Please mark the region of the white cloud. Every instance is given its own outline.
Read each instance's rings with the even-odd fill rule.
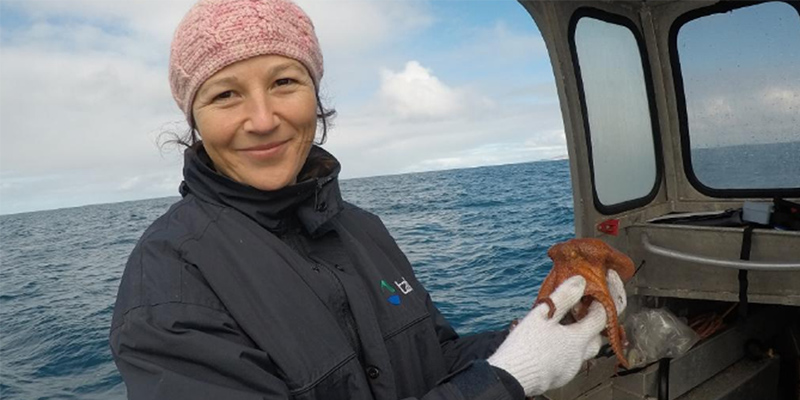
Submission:
[[[128,179],[118,186],[118,189],[126,191],[131,189],[135,187],[140,184],[141,184],[142,180],[142,176],[135,176],[133,177]]]
[[[35,210],[69,207],[91,204],[107,203],[178,195],[177,189],[180,181],[180,165],[169,165],[161,170],[140,175],[113,167],[58,172],[30,177],[9,175],[4,172],[0,177],[3,183],[0,187],[0,209],[4,213],[14,213]]]
[[[396,72],[386,69],[381,72],[381,97],[386,101],[393,112],[404,118],[411,117],[445,117],[453,114],[460,109],[458,92],[448,87],[416,61],[409,61],[403,71]]]
[[[704,100],[705,116],[714,118],[718,120],[729,119],[732,117],[733,109],[730,99],[725,96],[712,96]]]
[[[800,89],[788,85],[783,87],[766,84],[762,81],[751,82],[745,79],[738,85],[723,85],[718,77],[710,77],[706,80],[695,80],[687,97],[687,106],[692,148],[703,148],[752,144],[764,144],[796,141],[797,114],[800,109]]]
[[[800,88],[797,84],[800,74],[789,56],[783,58],[774,56],[771,60],[757,59],[742,59],[740,64],[720,65],[704,63],[690,63],[682,69],[686,98],[692,148],[705,148],[754,144],[765,144],[797,141],[798,112],[800,108]]]
[[[797,115],[800,111],[800,88],[784,87],[769,87],[763,90],[761,98],[763,107],[774,110],[780,113],[791,114]]]
[[[547,130],[543,129],[534,136],[525,140],[524,143],[525,147],[541,149],[566,149],[566,136],[563,129],[557,129]]]
[[[402,118],[437,118],[453,116],[461,112],[471,105],[480,104],[485,107],[491,107],[491,101],[469,93],[467,90],[448,87],[417,61],[408,61],[403,71],[397,72],[385,69],[381,73],[382,80],[380,94],[389,107],[389,111]]]
[[[473,148],[452,151],[453,156],[425,159],[404,169],[405,172],[412,172],[483,166],[519,163],[545,159],[561,159],[566,153],[566,148],[562,146],[542,146],[528,145],[527,143],[512,142],[508,143],[495,143],[483,145]]]
[[[194,4],[196,0],[134,0],[120,1],[98,0],[27,0],[9,2],[36,20],[46,20],[56,18],[60,20],[72,20],[77,23],[109,28],[117,32],[126,32],[134,35],[155,38],[168,43],[176,26],[188,9]]]
[[[430,12],[427,1],[407,1],[311,0],[298,0],[297,2],[308,14],[314,23],[317,35],[325,55],[353,58],[362,53],[379,48],[391,42],[401,40],[407,33],[421,30],[431,25],[434,19]]]
[[[557,101],[532,107],[524,103],[500,103],[493,109],[473,108],[454,118],[418,120],[408,119],[394,119],[377,110],[362,110],[363,114],[341,113],[336,122],[336,128],[330,133],[327,148],[343,162],[343,177],[355,177],[429,170],[524,162],[562,157],[566,154],[566,148],[562,122]]]
[[[13,48],[4,50],[0,73],[0,83],[4,89],[0,95],[3,117],[0,121],[0,136],[4,145],[0,151],[3,171],[18,173],[23,171],[35,172],[116,164],[132,166],[158,155],[155,136],[165,122],[183,119],[172,100],[163,71],[132,59],[101,53],[74,54],[46,52]]]

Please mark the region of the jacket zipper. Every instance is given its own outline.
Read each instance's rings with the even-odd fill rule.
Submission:
[[[351,345],[355,351],[359,360],[363,362],[362,345],[361,347],[359,331],[354,318],[343,283],[331,266],[324,262],[315,258],[314,257],[315,265],[322,265],[326,272],[333,276],[336,282],[337,287],[335,289],[337,290],[343,301],[341,305],[343,307],[340,311],[344,325],[347,331],[345,333],[348,338]]]
[[[320,178],[316,178],[316,184],[314,198],[314,209],[318,211],[324,211],[319,202],[319,194],[323,186],[334,179],[330,176]]]

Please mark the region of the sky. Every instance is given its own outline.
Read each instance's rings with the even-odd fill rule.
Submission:
[[[800,16],[797,10],[782,2],[770,2],[688,22],[679,32],[677,42],[685,88],[692,149],[758,143],[765,144],[798,141],[800,136],[800,67]]]
[[[298,0],[314,22],[325,60],[325,71],[321,86],[323,101],[338,112],[324,147],[342,162],[342,179],[401,173],[524,162],[565,157],[567,152],[554,78],[543,40],[528,13],[515,0]],[[160,145],[169,133],[184,133],[188,126],[172,98],[167,77],[169,49],[172,33],[194,0],[0,0],[0,214],[178,195],[182,164],[180,148]]]

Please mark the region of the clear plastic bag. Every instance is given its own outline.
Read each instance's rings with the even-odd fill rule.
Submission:
[[[625,328],[630,345],[627,357],[632,368],[643,366],[663,358],[675,358],[683,354],[701,339],[699,335],[667,309],[660,308],[658,309],[642,309],[628,317],[625,322]]]

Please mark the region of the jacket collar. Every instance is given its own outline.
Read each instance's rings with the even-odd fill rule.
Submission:
[[[339,163],[331,154],[316,145],[312,146],[306,161],[299,175],[301,182],[275,191],[263,191],[235,181],[217,172],[214,168],[211,160],[201,143],[185,150],[184,161],[184,181],[181,185],[180,192],[183,197],[190,193],[208,201],[236,209],[273,233],[284,234],[297,220],[311,236],[319,234],[318,229],[340,211],[343,203],[338,184]]]

